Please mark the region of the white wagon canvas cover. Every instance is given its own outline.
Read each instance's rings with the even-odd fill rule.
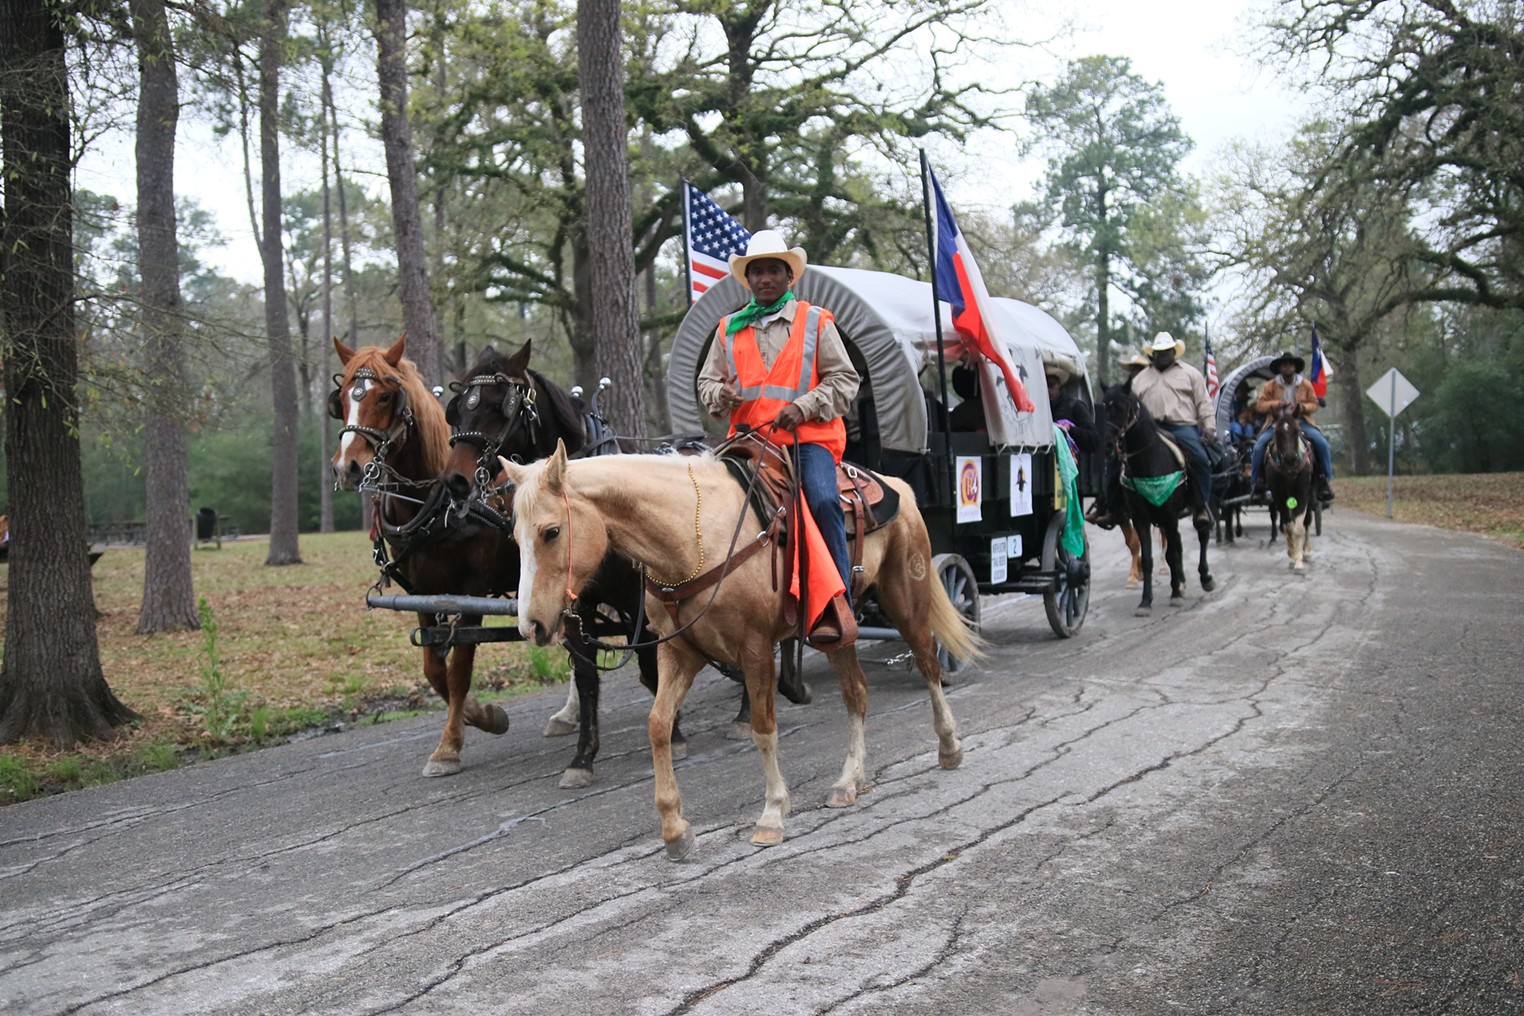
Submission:
[[[857,269],[810,266],[793,288],[797,298],[831,310],[844,340],[862,358],[865,391],[874,398],[882,447],[919,455],[928,450],[926,389],[936,393],[936,328],[930,284],[887,273]],[[1054,441],[1043,373],[1044,354],[1060,361],[1078,377],[1085,378],[1084,358],[1061,324],[1040,309],[1017,300],[996,297],[994,309],[1011,364],[1021,376],[1037,409],[1034,413],[1016,414],[997,367],[982,371],[986,407],[1002,401],[1005,411],[1001,419],[987,419],[992,445],[1047,449]],[[684,317],[674,339],[668,363],[669,415],[673,434],[698,433],[706,430],[705,414],[696,397],[696,378],[720,319],[744,305],[749,294],[736,280],[727,277],[707,292]],[[949,371],[962,354],[962,340],[952,325],[949,304],[939,303]]]

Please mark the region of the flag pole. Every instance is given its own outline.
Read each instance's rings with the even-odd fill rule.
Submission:
[[[925,152],[921,149],[919,155],[923,192],[923,204],[930,257],[929,270],[933,300],[933,314],[937,344],[938,380],[940,388],[939,407],[943,449],[947,467],[947,493],[951,498],[956,492],[955,474],[956,469],[952,454],[950,438],[950,412],[948,406],[948,387],[941,313],[940,308],[941,301],[937,283],[936,231],[932,219],[932,197],[930,187],[929,165]]]
[[[680,177],[679,191],[681,195],[683,219],[684,271],[687,300],[690,308],[693,304],[692,263],[692,254],[689,248],[691,232],[691,217],[689,191],[689,184],[686,178]]]

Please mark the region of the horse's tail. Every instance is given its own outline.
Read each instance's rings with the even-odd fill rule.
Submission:
[[[952,603],[943,584],[932,575],[929,583],[932,588],[928,621],[932,634],[949,654],[962,661],[971,662],[983,658],[986,642],[965,616],[960,613]]]

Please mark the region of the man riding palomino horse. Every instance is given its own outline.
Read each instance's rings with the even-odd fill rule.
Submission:
[[[1186,460],[1193,523],[1198,526],[1212,524],[1207,502],[1210,498],[1212,471],[1203,440],[1215,441],[1215,416],[1207,394],[1204,376],[1196,368],[1178,359],[1179,345],[1169,332],[1159,332],[1147,348],[1152,363],[1136,373],[1130,383],[1131,389],[1156,422],[1174,438]],[[1108,503],[1101,512],[1094,512],[1089,521],[1106,528],[1123,522],[1120,503]]]
[[[1274,420],[1282,405],[1292,405],[1300,409],[1300,429],[1314,449],[1317,466],[1314,482],[1316,498],[1325,502],[1333,501],[1334,495],[1329,484],[1332,473],[1331,451],[1327,440],[1312,420],[1319,407],[1318,398],[1311,382],[1304,377],[1305,360],[1288,352],[1280,355],[1268,365],[1277,375],[1264,384],[1255,403],[1255,414],[1264,414],[1266,421],[1253,449],[1251,467],[1251,491],[1257,496],[1265,493],[1263,464],[1267,447],[1272,437]]]
[[[721,320],[697,381],[697,396],[716,419],[729,414],[731,437],[743,425],[784,449],[798,445],[796,468],[802,493],[836,572],[840,593],[830,595],[831,605],[814,623],[809,634],[810,645],[834,649],[850,644],[855,637],[850,604],[850,565],[843,512],[837,484],[837,469],[846,445],[845,416],[861,383],[829,311],[796,299],[791,288],[806,269],[807,259],[803,247],[788,248],[778,232],[763,229],[750,237],[744,254],[729,256],[730,272],[753,296],[744,308]],[[836,585],[824,568],[826,554],[813,557],[811,587],[827,579],[827,588]]]

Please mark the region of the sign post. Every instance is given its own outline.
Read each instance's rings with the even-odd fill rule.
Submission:
[[[1393,518],[1393,488],[1395,433],[1395,417],[1419,396],[1420,392],[1394,367],[1368,388],[1366,393],[1389,417],[1388,466],[1388,518]]]

